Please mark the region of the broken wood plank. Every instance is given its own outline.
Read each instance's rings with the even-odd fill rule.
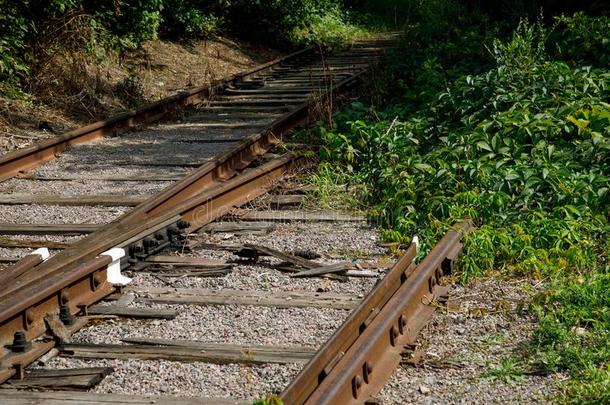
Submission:
[[[0,263],[5,263],[10,264],[18,262],[20,259],[21,258],[9,257],[0,257]]]
[[[368,222],[367,218],[363,216],[352,216],[329,211],[318,211],[314,212],[296,211],[275,211],[271,210],[267,211],[259,211],[243,209],[236,209],[230,215],[245,221],[289,222],[299,221],[310,222]]]
[[[182,266],[187,266],[191,268],[208,269],[218,269],[231,268],[230,264],[220,260],[199,257],[177,256],[154,255],[147,258],[144,262],[162,265],[169,265],[177,267]]]
[[[273,195],[269,197],[269,202],[271,207],[275,209],[280,209],[284,207],[296,207],[300,206],[304,203],[306,196],[297,194],[295,195],[286,194],[288,195]]]
[[[120,195],[110,194],[88,195],[30,194],[14,193],[12,194],[0,194],[0,204],[9,205],[19,205],[28,204],[49,205],[72,206],[135,206],[150,198],[150,195]]]
[[[312,269],[301,271],[290,276],[296,278],[307,277],[312,277],[319,276],[327,274],[344,272],[347,271],[350,264],[349,262],[342,262],[329,265],[322,265],[316,268]]]
[[[215,249],[227,250],[241,257],[244,257],[250,260],[257,261],[260,256],[273,256],[296,267],[286,266],[286,263],[283,263],[278,266],[273,266],[278,270],[293,273],[297,273],[303,269],[312,269],[321,267],[322,265],[318,263],[293,254],[283,252],[266,246],[250,244],[241,245],[231,244],[219,244],[201,243],[194,246],[199,248],[216,250]],[[332,274],[332,272],[327,272],[322,277],[336,280],[344,282],[347,281],[347,277],[336,274]]]
[[[245,249],[253,249],[260,255],[268,255],[273,256],[279,259],[293,264],[293,265],[307,269],[316,269],[321,267],[322,265],[318,263],[299,256],[279,251],[275,249],[260,245],[245,244]],[[324,277],[337,280],[344,282],[348,280],[344,276],[336,274],[332,272],[325,272]],[[298,273],[298,268],[294,270]],[[235,253],[239,255],[240,251]]]
[[[264,255],[273,256],[279,259],[307,269],[311,269],[315,268],[320,267],[320,264],[301,257],[280,251],[266,246],[251,244],[246,244],[243,246],[247,249],[251,249],[256,251],[260,255]]]
[[[140,308],[129,307],[122,305],[115,304],[113,305],[97,305],[87,308],[87,314],[92,315],[113,315],[123,317],[134,318],[157,319],[165,319],[170,320],[175,318],[179,315],[178,311],[166,309]]]
[[[39,240],[12,238],[0,237],[0,247],[9,248],[37,248],[46,247],[50,249],[65,249],[71,245],[68,243],[58,242]]]
[[[303,291],[250,291],[223,289],[219,290],[184,288],[148,288],[144,289],[130,288],[126,290],[136,294],[136,302],[181,304],[188,305],[242,305],[263,306],[281,308],[304,307],[342,309],[350,310],[355,308],[359,303],[361,299],[355,295],[331,293],[323,293]]]
[[[379,277],[382,273],[372,270],[349,270],[344,273],[344,274],[349,277],[375,278]]]
[[[158,273],[166,277],[218,277],[226,275],[232,272],[232,266],[228,265],[222,265],[217,268],[212,268],[188,267],[182,266],[176,267],[159,265],[161,266],[150,265],[138,271],[148,273]]]
[[[159,405],[250,405],[253,401],[237,400],[229,398],[204,398],[141,396],[134,395],[104,394],[74,391],[36,392],[31,391],[9,390],[7,389],[0,391],[0,402],[4,405],[40,404],[49,405],[148,405],[152,404]]]
[[[284,272],[293,274],[302,271],[302,269],[298,267],[294,267],[291,263],[284,262],[286,263],[280,263],[279,265],[273,266],[276,270]],[[331,273],[327,274],[324,274],[319,277],[324,278],[335,280],[342,282],[347,282],[348,280],[347,276],[342,274],[336,274]]]
[[[111,359],[128,360],[132,359],[145,360],[163,360],[185,362],[202,362],[216,364],[259,364],[274,363],[278,364],[299,363],[306,363],[314,354],[316,350],[299,348],[248,346],[213,344],[209,344],[198,342],[187,342],[183,341],[182,344],[166,345],[155,345],[155,343],[127,345],[109,344],[68,344],[59,346],[61,356],[68,357],[95,359]]]
[[[91,180],[117,182],[166,182],[177,181],[183,178],[186,173],[183,175],[152,175],[130,176],[120,176],[116,177],[110,176],[103,176],[95,177],[95,179],[90,179],[80,176],[71,175],[55,176],[43,176],[30,173],[16,176],[16,178],[27,180],[42,181],[84,181]]]
[[[221,233],[233,233],[237,234],[246,233],[268,233],[275,229],[276,225],[270,222],[249,222],[237,221],[235,222],[214,222],[206,225],[198,232]]]
[[[97,385],[105,377],[115,370],[110,367],[102,367],[100,368],[88,368],[66,369],[55,370],[51,369],[36,369],[26,374],[26,378],[22,380],[16,379],[11,379],[7,381],[0,388],[39,389],[70,390],[68,389],[90,389]],[[0,392],[0,399],[2,394]]]
[[[70,343],[71,333],[68,329],[60,319],[59,314],[55,313],[48,313],[44,318],[45,323],[52,334],[59,342],[64,343]]]
[[[84,234],[93,232],[103,225],[93,224],[4,224],[0,223],[0,234],[47,235],[55,234],[74,235]]]

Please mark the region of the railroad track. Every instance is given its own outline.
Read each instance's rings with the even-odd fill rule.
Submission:
[[[7,404],[27,401],[95,403],[148,401],[142,397],[76,393],[15,391],[5,387],[91,387],[109,372],[108,367],[64,370],[26,369],[29,364],[58,355],[73,358],[258,365],[280,364],[288,371],[279,390],[285,404],[362,403],[374,397],[447,291],[440,283],[460,251],[459,236],[470,227],[466,222],[450,232],[419,265],[415,265],[416,245],[410,246],[399,261],[387,271],[358,269],[348,262],[322,263],[306,257],[312,252],[287,251],[270,245],[282,245],[281,236],[267,236],[270,221],[308,220],[342,223],[348,233],[362,218],[314,213],[242,209],[247,204],[290,205],[302,199],[285,179],[307,161],[297,153],[286,153],[283,144],[292,129],[332,110],[393,41],[392,37],[363,42],[333,55],[321,55],[312,47],[208,87],[196,88],[109,120],[85,127],[0,157],[1,260],[5,267],[0,273],[0,381],[5,382],[0,396]],[[183,335],[200,336],[201,340],[151,337],[145,333],[151,319],[169,324],[162,337],[202,309],[220,317],[233,305],[254,318],[259,308],[298,310],[299,319],[288,322],[294,330],[308,321],[314,329],[320,317],[332,317],[334,334],[317,336],[317,348],[295,339],[287,344],[262,345],[248,340],[242,344],[206,343],[207,333],[213,334],[204,322],[196,325],[200,332],[183,331]],[[242,266],[272,266],[277,286],[268,287],[268,282],[251,282]],[[111,335],[116,317],[125,318],[142,336],[119,339]],[[235,244],[215,239],[218,234],[245,233]],[[156,398],[157,403],[195,403],[185,399]],[[97,327],[104,338],[101,342],[86,342]],[[341,231],[341,226],[319,229],[314,224],[311,233]],[[266,196],[267,191],[280,188],[291,195]],[[239,288],[228,288],[218,278],[230,279]],[[228,215],[239,218],[234,222],[213,222]],[[242,259],[237,265],[227,262],[228,256]],[[319,276],[327,280],[321,289]]]

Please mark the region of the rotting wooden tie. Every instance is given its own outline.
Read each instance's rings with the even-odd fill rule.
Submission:
[[[93,232],[102,226],[101,225],[95,224],[8,224],[0,224],[0,234],[33,235],[50,235],[54,234],[73,235],[87,234]]]
[[[155,264],[161,265],[184,266],[195,268],[208,269],[214,269],[230,267],[230,264],[223,261],[199,257],[179,256],[157,255],[146,257],[145,262]]]
[[[90,315],[112,315],[129,318],[162,319],[170,320],[175,318],[179,315],[178,311],[167,309],[143,308],[130,307],[123,305],[114,304],[112,305],[97,305],[87,308],[87,313]]]
[[[235,221],[233,222],[213,222],[201,228],[199,232],[218,233],[250,234],[252,233],[257,234],[266,234],[275,229],[276,225],[270,222],[251,222]]]
[[[274,363],[278,364],[305,363],[314,355],[316,350],[308,347],[272,346],[226,344],[179,340],[152,339],[143,337],[141,338],[127,338],[122,340],[128,344],[119,345],[99,344],[68,344],[60,346],[60,355],[69,357],[107,359],[120,359],[161,360],[191,362],[202,362],[218,364],[261,364]]]
[[[90,195],[72,195],[38,194],[4,194],[0,196],[0,204],[7,205],[17,205],[30,204],[49,205],[72,206],[135,206],[145,201],[151,197],[150,195],[118,195],[112,194]]]
[[[331,293],[322,293],[303,291],[260,291],[252,290],[248,291],[227,289],[219,290],[188,288],[150,288],[142,289],[130,288],[126,291],[134,293],[136,302],[184,304],[182,305],[240,305],[261,306],[281,308],[306,307],[350,310],[355,308],[362,301],[358,296],[354,295]]]
[[[271,207],[275,209],[281,209],[287,207],[297,207],[303,204],[305,200],[305,196],[301,194],[296,194],[294,195],[288,194],[284,195],[273,195],[269,197],[269,202]]]
[[[349,262],[342,262],[328,265],[321,265],[318,267],[312,269],[301,271],[297,273],[291,275],[291,277],[299,278],[302,277],[311,277],[325,275],[331,273],[343,273],[347,271],[350,264]]]
[[[38,248],[45,247],[49,249],[64,249],[69,247],[69,243],[30,239],[12,238],[0,237],[0,247],[9,248]]]
[[[252,401],[237,400],[230,398],[199,398],[167,397],[128,395],[110,394],[106,393],[102,394],[98,393],[73,391],[60,391],[38,392],[7,389],[0,391],[0,402],[4,405],[40,404],[49,405],[148,405],[152,404],[159,405],[250,405]]]
[[[313,212],[299,211],[289,211],[283,210],[275,211],[271,210],[265,211],[258,211],[243,209],[237,209],[231,212],[231,215],[244,221],[288,222],[302,221],[307,222],[368,222],[367,218],[363,216],[355,216],[340,214],[328,211],[317,211]]]
[[[52,389],[56,390],[75,389],[81,389],[86,390],[94,387],[105,377],[115,370],[111,367],[102,367],[98,368],[87,368],[65,369],[54,370],[52,369],[35,369],[27,373],[24,379],[10,379],[4,384],[0,386],[0,388],[39,389]],[[0,393],[0,402],[4,403],[1,391]]]

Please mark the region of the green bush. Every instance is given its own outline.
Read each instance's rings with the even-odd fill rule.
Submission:
[[[580,65],[587,65],[606,68],[610,65],[610,17],[590,17],[582,13],[578,13],[572,16],[563,15],[556,17],[556,23],[549,39],[549,49],[555,57],[565,60],[573,64]]]
[[[162,12],[163,23],[161,30],[168,35],[174,37],[208,37],[214,34],[220,30],[224,22],[227,13],[226,9],[230,3],[228,0],[178,0],[167,3]]]
[[[610,325],[608,285],[610,222],[610,70],[576,64],[580,56],[557,60],[545,50],[549,35],[541,23],[521,23],[508,40],[487,41],[489,34],[476,27],[451,27],[462,20],[457,17],[445,23],[451,33],[442,45],[412,42],[407,51],[417,56],[412,71],[401,76],[404,80],[392,102],[382,112],[356,103],[339,115],[332,130],[323,130],[320,156],[328,176],[340,177],[336,184],[358,183],[364,202],[379,219],[386,238],[409,241],[413,234],[419,235],[424,254],[453,223],[470,216],[478,228],[464,238],[464,251],[460,275],[465,280],[487,274],[553,280],[548,291],[532,304],[540,320],[532,342],[534,352],[530,360],[547,371],[568,370],[574,379],[566,386],[567,401],[585,402],[608,395],[610,352],[608,341]],[[478,44],[486,43],[493,65],[486,71],[476,72],[477,58],[450,73],[444,68],[451,59],[459,57],[462,32],[473,32]],[[586,54],[593,66],[602,66],[593,54]],[[425,32],[407,33],[407,38],[431,34]],[[406,28],[408,31],[427,27],[424,23]],[[464,50],[464,56],[478,51]],[[455,48],[455,56],[446,50]]]
[[[20,9],[15,2],[8,0],[0,0],[0,31],[0,82],[10,82],[14,84],[18,77],[28,71],[28,67],[21,56],[26,48],[26,40],[33,27],[24,17]]]
[[[38,43],[45,44],[52,38],[44,39],[44,35],[60,38],[75,27],[64,24],[72,16],[85,16],[88,33],[79,37],[83,48],[101,55],[108,47],[121,50],[138,48],[145,40],[157,38],[159,34],[173,38],[196,37],[209,37],[222,30],[235,32],[248,38],[266,41],[278,45],[300,45],[315,42],[336,43],[361,32],[347,22],[348,18],[342,1],[338,0],[178,0],[174,1],[164,0],[49,0],[44,2],[0,0],[0,83],[17,87],[21,79],[26,76],[32,64],[44,56],[35,53],[52,53],[61,49],[48,50],[44,46],[36,47],[31,45]],[[61,46],[61,38],[54,43]]]
[[[137,47],[147,40],[156,38],[161,22],[161,12],[164,8],[164,4],[163,0],[138,0],[134,1],[120,0],[84,0],[83,4],[84,10],[105,27],[113,36],[116,45],[121,48],[133,49]]]

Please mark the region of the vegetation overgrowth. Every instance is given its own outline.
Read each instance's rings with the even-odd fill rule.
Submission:
[[[85,50],[97,57],[102,57],[110,50],[121,52],[138,48],[145,41],[162,37],[172,39],[206,38],[221,33],[230,33],[254,40],[262,41],[278,46],[298,46],[314,42],[320,42],[332,44],[361,33],[362,29],[352,22],[348,8],[342,0],[137,0],[71,0],[25,1],[0,0],[0,92],[9,95],[19,89],[25,79],[38,65],[42,65],[55,53]]]
[[[460,1],[412,2],[402,46],[389,57],[385,80],[378,81],[377,97],[373,97],[370,104],[356,103],[340,112],[331,129],[319,128],[321,169],[313,178],[320,187],[320,199],[331,197],[336,204],[337,193],[328,192],[336,185],[347,185],[352,203],[355,192],[361,207],[371,210],[377,217],[387,239],[408,240],[416,233],[427,249],[454,223],[467,216],[474,220],[478,229],[465,237],[461,277],[464,282],[480,276],[531,277],[549,287],[533,299],[531,309],[539,321],[528,348],[519,353],[518,365],[510,358],[511,376],[520,370],[543,372],[567,371],[572,376],[561,401],[576,403],[610,403],[610,222],[610,68],[610,17],[591,17],[582,13],[523,21],[511,27],[510,19],[492,20],[489,15],[469,9]]]

